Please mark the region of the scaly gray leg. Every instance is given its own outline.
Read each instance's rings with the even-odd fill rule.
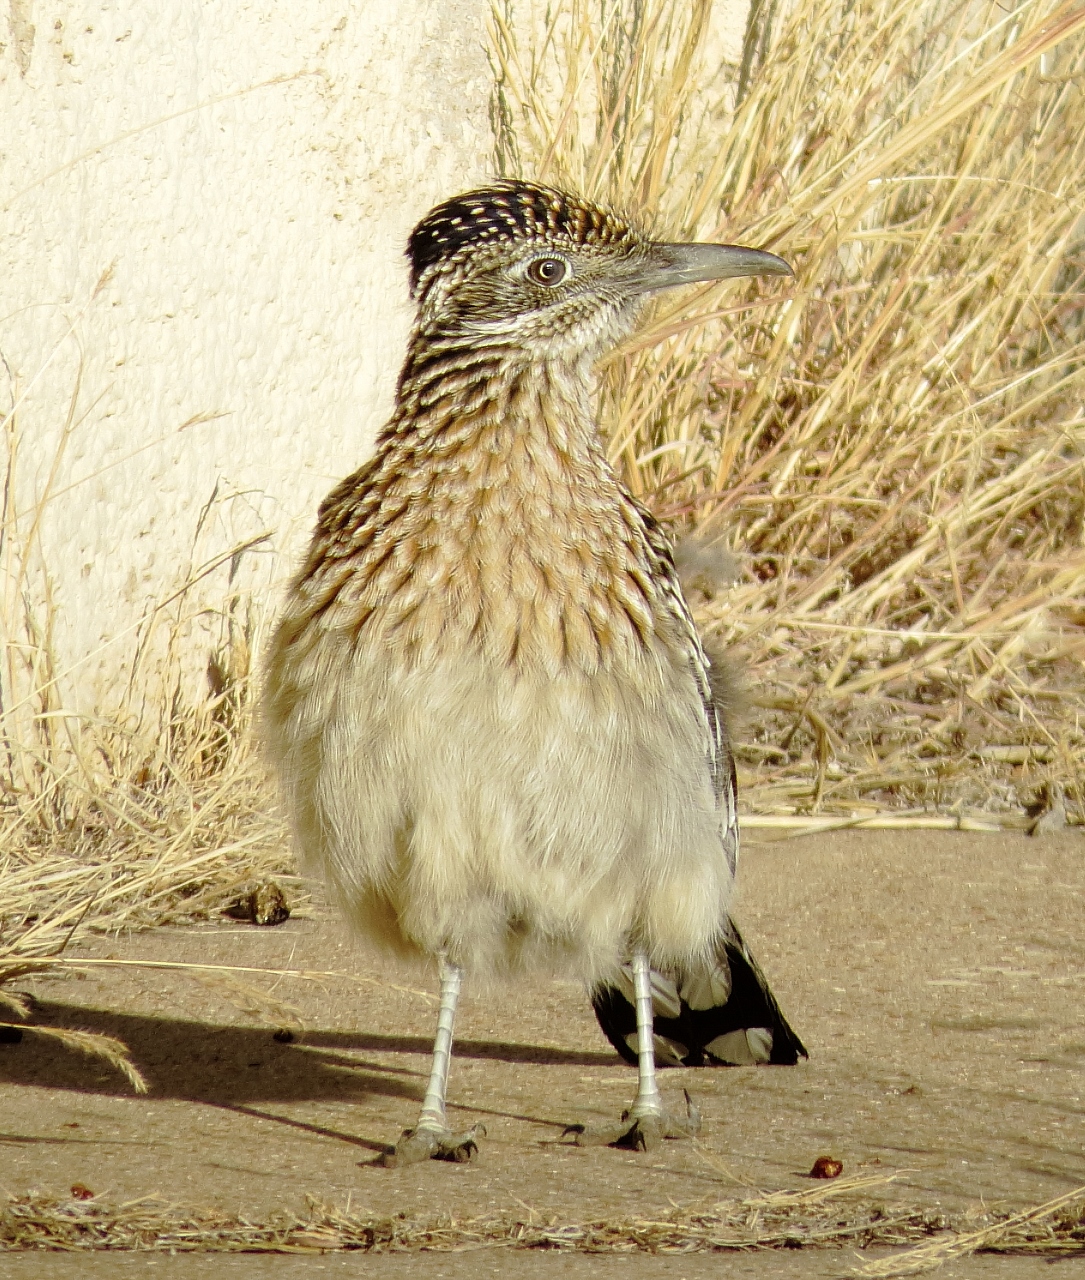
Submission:
[[[393,1153],[383,1158],[386,1166],[397,1167],[428,1159],[443,1159],[461,1163],[469,1161],[477,1152],[477,1140],[485,1135],[485,1128],[480,1124],[461,1134],[454,1135],[447,1124],[445,1099],[453,1036],[455,1012],[462,982],[463,969],[443,959],[440,966],[441,996],[429,1081],[416,1127],[404,1131]]]
[[[638,1093],[628,1114],[630,1119],[659,1122],[663,1114],[662,1098],[657,1084],[654,1045],[654,1019],[650,980],[650,967],[646,953],[636,952],[632,959],[635,1006],[637,1022],[638,1074]]]
[[[700,1129],[700,1115],[689,1094],[685,1092],[686,1116],[683,1121],[670,1116],[664,1108],[656,1079],[650,965],[646,952],[638,950],[632,955],[632,965],[638,1041],[638,1091],[631,1108],[623,1114],[619,1124],[592,1126],[571,1126],[569,1131],[575,1131],[577,1145],[620,1145],[651,1151],[664,1139],[696,1136]]]

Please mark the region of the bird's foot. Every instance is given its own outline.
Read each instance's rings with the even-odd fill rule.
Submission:
[[[684,1091],[686,1110],[685,1117],[679,1117],[667,1111],[637,1115],[630,1111],[624,1112],[619,1123],[569,1126],[564,1133],[574,1135],[574,1143],[579,1146],[611,1145],[626,1149],[654,1151],[665,1138],[678,1139],[698,1136],[701,1126],[701,1116],[688,1091]]]
[[[382,1162],[385,1167],[396,1168],[430,1159],[443,1160],[458,1163],[468,1163],[478,1154],[478,1141],[487,1134],[485,1128],[480,1122],[467,1131],[457,1134],[446,1128],[441,1130],[427,1127],[419,1127],[405,1130],[392,1152],[385,1154]]]

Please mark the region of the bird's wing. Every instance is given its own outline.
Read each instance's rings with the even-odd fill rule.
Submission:
[[[762,1062],[793,1064],[808,1052],[785,1018],[762,970],[753,958],[733,921],[729,917],[713,961],[694,969],[651,973],[657,1063],[661,1065],[737,1065]],[[727,733],[725,702],[730,698],[725,672],[716,672],[696,629],[676,571],[671,543],[653,515],[629,494],[627,498],[640,516],[651,557],[654,577],[663,587],[666,605],[686,635],[690,668],[699,690],[708,733],[709,767],[720,813],[721,837],[727,861],[734,875],[738,860],[737,778]],[[591,997],[600,1026],[620,1055],[635,1064],[637,1040],[631,971],[622,970],[615,984],[597,986]]]
[[[666,606],[685,633],[690,669],[699,690],[709,741],[709,767],[720,816],[721,837],[727,861],[733,876],[737,868],[739,845],[737,806],[737,782],[734,763],[728,739],[724,707],[719,704],[716,693],[725,682],[713,679],[713,664],[703,645],[686,601],[675,565],[671,542],[651,512],[630,496],[629,500],[636,508],[642,520],[646,539],[653,562],[652,567],[655,580],[662,585]]]

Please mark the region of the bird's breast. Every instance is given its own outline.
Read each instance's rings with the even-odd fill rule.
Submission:
[[[353,506],[368,513],[347,539],[328,537],[297,586],[297,606],[311,609],[322,630],[335,633],[338,643],[388,646],[411,662],[429,661],[448,653],[467,649],[521,669],[598,671],[631,663],[670,641],[670,621],[653,578],[642,519],[600,457],[581,457],[553,442],[505,432],[500,450],[477,440],[474,447],[398,474],[385,462],[368,478],[366,494],[353,493]]]

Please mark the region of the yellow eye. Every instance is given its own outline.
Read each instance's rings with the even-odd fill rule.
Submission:
[[[565,278],[567,271],[567,265],[561,258],[543,257],[533,261],[527,268],[527,276],[535,284],[550,287],[557,285]]]

